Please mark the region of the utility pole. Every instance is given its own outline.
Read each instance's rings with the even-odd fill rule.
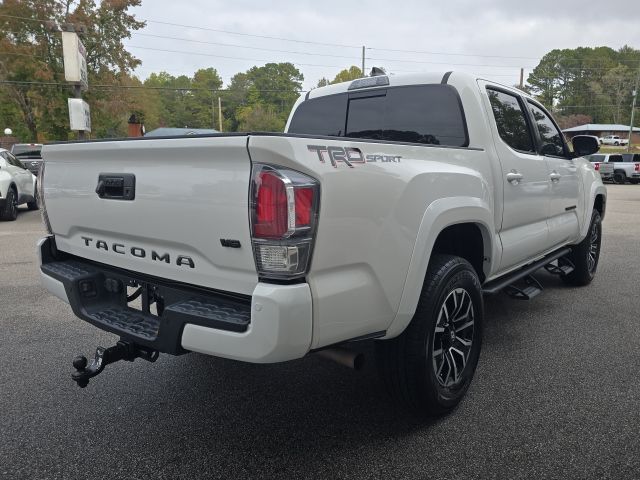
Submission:
[[[365,46],[362,46],[362,75],[363,77],[366,76],[365,71]]]
[[[524,88],[524,68],[521,68],[520,71],[520,78],[519,87],[522,91]]]
[[[78,99],[82,99],[82,89],[81,85],[74,85],[73,88],[74,94],[74,98]],[[78,130],[78,139],[81,140],[85,140],[86,138],[85,131],[83,130]]]
[[[221,132],[223,131],[222,114],[221,98],[219,95],[218,100],[218,106],[219,126],[219,131]]]
[[[632,141],[633,129],[635,114],[636,99],[638,94],[638,90],[640,81],[640,67],[636,78],[634,91],[632,93],[633,98],[632,101],[632,105],[630,122],[628,144],[627,151],[630,152],[632,151]]]
[[[214,130],[216,125],[215,110],[215,93],[212,89],[211,94],[212,94],[211,101],[211,105],[212,123],[212,127]]]

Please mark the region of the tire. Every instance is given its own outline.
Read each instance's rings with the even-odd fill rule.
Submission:
[[[631,179],[628,181],[632,184],[637,185],[639,182],[640,184],[640,180],[636,179]]]
[[[566,257],[574,264],[574,271],[567,275],[560,278],[568,285],[577,286],[584,286],[589,284],[595,276],[597,269],[601,247],[602,233],[601,217],[597,210],[593,210],[590,224],[588,232],[585,238],[578,244],[573,247],[571,253]]]
[[[403,333],[394,339],[375,341],[376,364],[380,375],[395,401],[416,414],[431,416],[443,415],[455,408],[464,396],[472,380],[480,355],[484,309],[480,282],[474,269],[465,259],[450,255],[434,255],[430,262],[414,317]],[[449,324],[447,319],[453,315],[455,319]]]
[[[614,144],[615,146],[619,146],[619,142],[614,142]]]
[[[614,183],[619,184],[625,184],[627,178],[625,172],[621,171],[618,171],[614,172],[614,178],[613,176]]]
[[[32,202],[27,202],[27,206],[29,210],[33,211],[34,210],[39,210],[40,206],[39,196],[37,186],[34,192],[34,201]]]
[[[16,192],[14,188],[10,188],[7,193],[6,200],[4,208],[0,212],[0,220],[9,221],[15,221],[17,218],[17,197]]]

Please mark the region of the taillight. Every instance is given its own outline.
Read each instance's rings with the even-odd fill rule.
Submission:
[[[36,190],[36,194],[39,198],[40,208],[42,220],[48,234],[53,234],[53,233],[47,213],[44,195],[44,184],[45,164],[44,159],[41,163],[39,172],[37,178]]]
[[[594,163],[594,167],[596,171],[599,171],[600,167],[600,164],[598,163]]]
[[[635,166],[635,170],[636,172],[640,172],[640,163],[636,163]]]
[[[303,277],[308,270],[317,224],[319,201],[319,184],[315,179],[296,171],[267,165],[255,164],[252,171],[250,212],[251,216],[252,240],[257,271],[262,279],[288,280]]]

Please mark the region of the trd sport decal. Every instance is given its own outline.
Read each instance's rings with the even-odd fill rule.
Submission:
[[[378,162],[389,163],[399,163],[402,157],[389,155],[364,155],[359,148],[351,147],[328,146],[314,145],[308,145],[308,150],[316,153],[320,161],[324,164],[327,156],[333,167],[337,168],[338,162],[342,162],[351,168],[354,168],[354,164],[374,163]]]

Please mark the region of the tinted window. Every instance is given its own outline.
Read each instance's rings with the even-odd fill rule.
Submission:
[[[289,133],[329,136],[344,136],[344,130],[346,118],[347,94],[340,94],[338,95],[331,95],[305,101],[300,104],[296,110],[289,127]]]
[[[564,142],[561,134],[547,114],[540,108],[533,104],[529,103],[529,107],[536,123],[541,143],[541,152],[543,155],[560,156],[564,156],[565,154]]]
[[[468,142],[465,123],[457,93],[452,87],[445,85],[424,85],[388,89],[385,96],[368,96],[352,95],[349,101],[347,123],[347,137],[379,139],[392,141],[453,146],[466,146]]]
[[[589,161],[592,162],[603,162],[605,157],[604,155],[592,155],[590,156],[589,157]]]
[[[24,169],[26,169],[26,167],[22,164],[23,163],[10,153],[8,152],[4,152],[7,159],[9,163],[17,167]]]
[[[623,162],[623,158],[622,155],[610,155],[608,161],[611,162]]]
[[[323,97],[303,102],[295,113],[289,129],[291,133],[331,135],[360,138],[452,146],[464,146],[468,144],[465,121],[457,94],[453,87],[445,85],[424,85],[418,86],[389,88],[375,92],[357,92]],[[327,123],[334,125],[342,122],[340,129],[344,128],[345,115],[346,117],[346,133],[326,133],[339,131],[334,127],[327,129]]]
[[[625,162],[640,162],[640,154],[622,154],[623,160]]]
[[[530,131],[527,124],[525,115],[517,96],[494,90],[488,90],[489,97],[500,138],[511,147],[516,150],[528,152],[535,152]]]
[[[42,145],[34,144],[35,145],[25,144],[17,144],[12,147],[11,153],[17,157],[20,156],[40,156],[42,148]]]

